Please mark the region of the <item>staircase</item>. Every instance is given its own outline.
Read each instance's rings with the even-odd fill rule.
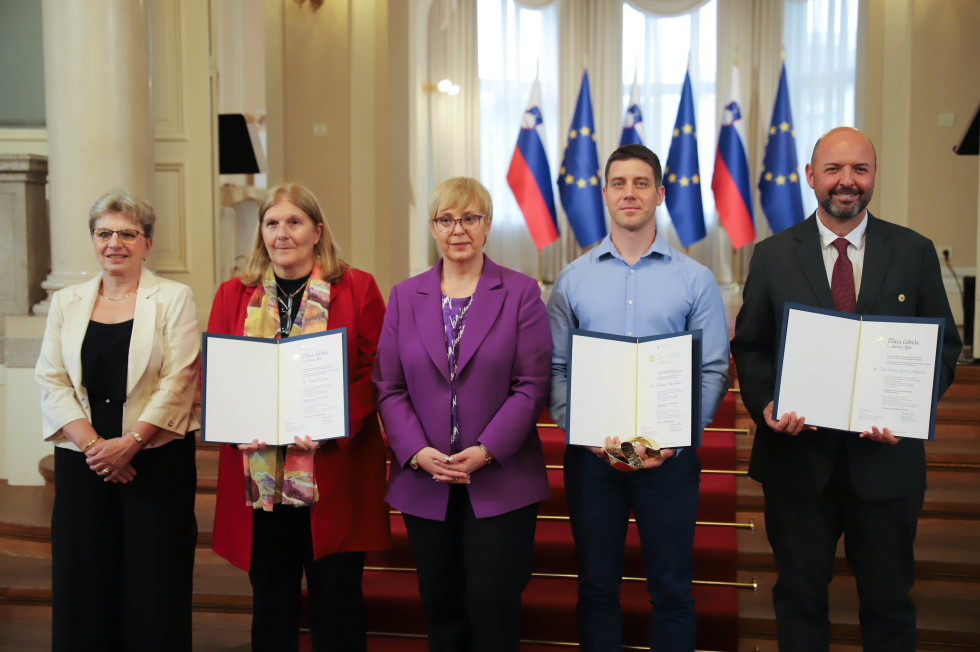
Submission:
[[[928,484],[916,541],[916,583],[912,593],[917,605],[918,650],[958,652],[980,649],[980,459],[980,366],[959,366],[955,381],[939,403],[935,441],[926,443]],[[742,475],[737,480],[737,521],[754,522],[753,530],[738,529],[738,580],[758,582],[758,590],[739,592],[739,650],[764,652],[777,651],[775,620],[770,593],[777,574],[765,533],[761,485]],[[845,652],[861,650],[855,580],[845,559],[842,541],[838,546],[834,580],[830,586],[830,614],[832,625],[832,651]],[[736,409],[737,469],[748,469],[754,425],[740,401]]]
[[[737,520],[735,516],[735,444],[731,429],[735,416],[735,394],[730,392],[716,418],[716,426],[705,433],[700,457],[704,468],[695,542],[694,587],[699,620],[698,650],[736,650],[738,593],[751,593],[751,580],[739,586],[735,572]],[[41,462],[41,471],[49,483],[44,487],[14,487],[0,481],[0,649],[30,652],[50,649],[50,516],[53,499],[53,455]],[[523,596],[524,611],[522,651],[541,652],[577,646],[574,619],[576,588],[574,551],[564,498],[561,467],[564,444],[564,433],[545,418],[538,428],[544,446],[552,494],[540,507],[535,546],[534,575]],[[251,596],[247,576],[210,551],[219,448],[205,443],[197,448],[198,480],[196,511],[200,531],[196,559],[193,603],[195,650],[225,652],[248,650]],[[392,512],[393,546],[388,552],[368,554],[364,584],[370,651],[419,651],[427,649],[412,556],[400,513]],[[638,536],[631,524],[627,542],[625,579],[622,588],[626,649],[647,650],[649,610]]]
[[[776,651],[774,617],[770,596],[775,570],[764,530],[761,488],[743,475],[732,475],[733,467],[745,474],[751,447],[751,421],[733,392],[725,399],[700,451],[703,471],[695,554],[695,571],[700,650]],[[980,366],[959,367],[956,380],[939,405],[936,441],[927,444],[929,483],[917,537],[917,581],[914,592],[919,609],[919,649],[926,651],[980,650],[980,438]],[[0,649],[28,652],[50,649],[50,515],[54,489],[47,487],[12,487],[0,481]],[[524,595],[524,651],[541,652],[574,647],[575,566],[561,479],[562,432],[544,422],[539,429],[546,453],[553,496],[541,506],[535,549],[535,575]],[[195,650],[233,652],[249,650],[250,594],[247,576],[210,552],[218,448],[202,444],[198,449],[199,485],[196,511],[200,528],[195,571]],[[424,622],[418,600],[412,561],[401,516],[392,514],[393,549],[369,556],[364,585],[367,604],[370,651],[411,652],[425,650]],[[860,651],[855,583],[840,549],[831,595],[833,652]],[[648,613],[638,539],[630,528],[623,596],[628,649],[645,649]],[[41,471],[50,480],[51,458],[45,459]]]

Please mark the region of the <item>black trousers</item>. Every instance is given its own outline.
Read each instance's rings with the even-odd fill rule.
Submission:
[[[192,578],[197,529],[194,507],[196,487],[194,456],[195,439],[192,434],[160,447],[141,451],[132,459],[137,478],[126,484],[108,483],[89,469],[81,452],[60,448],[55,449],[55,498],[52,519],[52,553],[53,651],[191,651],[191,618]]]
[[[479,519],[475,517],[464,485],[453,485],[451,489],[446,521],[439,521],[403,515],[418,570],[419,591],[426,617],[429,648],[432,652],[506,652],[519,650],[521,619],[521,595],[531,576],[534,536],[538,507],[537,503],[494,517]]]
[[[305,571],[309,603],[309,619],[312,648],[315,652],[365,652],[366,646],[363,594],[361,585],[365,556],[364,552],[349,552],[333,554],[314,560],[309,508],[276,505],[272,512],[253,510],[253,542],[249,574],[253,592],[252,651],[257,652],[293,651],[298,650],[302,580]]]
[[[924,495],[885,500],[865,500],[855,493],[849,479],[846,458],[842,453],[828,486],[815,497],[764,485],[766,527],[779,575],[772,591],[780,650],[824,652],[829,648],[831,627],[828,612],[828,586],[832,579],[835,554],[839,538],[843,533],[846,556],[855,576],[860,600],[860,620],[863,649],[867,652],[914,652],[916,645],[916,610],[910,595],[914,580],[913,546]]]

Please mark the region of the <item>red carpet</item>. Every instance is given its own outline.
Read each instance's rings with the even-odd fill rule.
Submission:
[[[576,591],[574,549],[569,522],[562,518],[540,518],[536,532],[534,577],[523,595],[524,617],[522,638],[536,645],[522,645],[522,650],[558,650],[546,642],[571,643],[577,641],[574,618]],[[386,634],[425,635],[425,626],[414,572],[400,572],[393,569],[415,569],[401,515],[392,515],[393,547],[385,552],[368,554],[367,567],[387,569],[366,571],[364,581],[369,631]],[[696,581],[730,582],[736,579],[736,530],[728,524],[735,522],[735,479],[733,475],[702,473],[694,554],[694,576]],[[732,586],[694,585],[698,622],[698,650],[735,650],[737,646],[737,589]],[[630,525],[627,538],[625,576],[641,581],[623,581],[621,597],[623,605],[625,644],[642,648],[648,638],[650,607],[645,587],[640,545],[635,525]],[[544,425],[551,422],[545,413],[539,431],[549,471],[552,496],[541,504],[541,517],[567,517],[561,467],[565,435],[560,429]],[[705,470],[734,470],[735,448],[733,432],[705,432],[698,455]],[[375,637],[371,639],[370,650],[425,650],[425,639]],[[728,392],[710,427],[729,428],[734,426],[734,393]]]

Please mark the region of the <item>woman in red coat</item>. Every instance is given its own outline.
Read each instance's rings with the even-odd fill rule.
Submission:
[[[216,553],[248,572],[253,590],[252,650],[297,650],[301,581],[305,570],[309,596],[310,631],[314,650],[365,650],[366,642],[361,584],[365,551],[387,549],[391,535],[384,498],[385,458],[370,376],[385,310],[383,299],[372,276],[341,262],[317,200],[305,186],[285,183],[272,190],[259,209],[259,232],[243,273],[219,286],[208,322],[208,332],[259,337],[279,338],[343,327],[347,328],[350,438],[320,443],[304,438],[287,447],[269,447],[257,440],[247,446],[221,445],[213,546]],[[252,480],[254,476],[279,478],[274,486]],[[284,473],[292,482],[283,483]]]

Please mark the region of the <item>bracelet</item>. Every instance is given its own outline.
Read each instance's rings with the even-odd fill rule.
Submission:
[[[487,465],[491,464],[495,459],[494,457],[482,443],[478,443],[479,447],[481,448],[484,453],[486,457],[486,461]]]
[[[101,440],[101,436],[97,436],[90,441],[82,448],[82,452],[84,453],[88,451],[100,438]]]
[[[131,434],[137,442],[142,449],[143,439],[143,438],[140,434],[133,430],[129,430],[126,434]]]

